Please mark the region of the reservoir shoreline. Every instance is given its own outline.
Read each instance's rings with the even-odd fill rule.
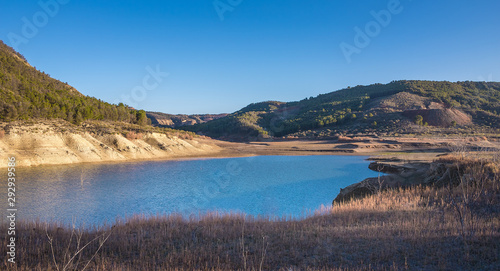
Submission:
[[[115,134],[113,141],[122,141],[115,147],[102,143],[111,139],[101,138],[87,134],[80,136],[73,136],[58,134],[41,135],[24,133],[5,136],[0,142],[0,159],[5,159],[14,156],[18,162],[17,167],[27,167],[87,163],[113,164],[118,163],[131,163],[147,161],[157,161],[243,157],[266,155],[338,155],[369,156],[373,158],[389,158],[394,157],[400,160],[419,162],[431,162],[439,156],[449,152],[455,146],[463,145],[469,148],[486,148],[492,150],[500,150],[499,142],[481,138],[387,138],[345,138],[326,140],[280,140],[264,142],[248,142],[244,143],[220,141],[207,138],[184,139],[163,137],[157,134],[152,134],[144,139],[128,140]],[[6,168],[8,163],[0,163],[0,168]],[[152,143],[161,143],[160,149]]]

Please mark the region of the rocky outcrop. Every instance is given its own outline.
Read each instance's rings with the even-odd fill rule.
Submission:
[[[405,171],[409,171],[414,170],[414,168],[410,166],[401,165],[397,165],[386,163],[377,162],[373,162],[368,165],[369,169],[379,172],[394,174],[401,174],[405,172]]]
[[[471,159],[459,158],[452,156],[444,156],[432,162],[424,163],[409,163],[405,164],[396,158],[389,161],[380,161],[372,162],[369,166],[370,169],[384,173],[389,173],[379,177],[366,179],[358,183],[353,184],[341,190],[337,197],[333,200],[333,205],[364,197],[377,193],[382,190],[401,187],[408,187],[420,185],[425,186],[444,187],[449,185],[456,186],[460,184],[461,180],[488,179],[492,180],[497,178],[500,173],[500,169],[498,165],[481,159]]]
[[[213,120],[221,118],[226,116],[229,114],[213,114],[191,115],[181,115],[183,114],[175,115],[157,112],[147,112],[147,117],[152,120],[152,125],[157,126],[164,126],[174,128],[193,125],[207,122]]]
[[[363,198],[369,195],[375,194],[383,190],[390,188],[407,187],[421,184],[425,179],[428,173],[430,167],[430,163],[412,163],[406,164],[399,162],[395,163],[377,162],[379,161],[370,163],[369,168],[380,173],[389,174],[387,175],[382,175],[372,178],[368,178],[358,183],[353,184],[341,190],[340,192],[334,200],[332,204],[336,204],[349,201],[353,199]]]

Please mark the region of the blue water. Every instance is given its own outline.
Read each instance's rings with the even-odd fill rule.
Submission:
[[[17,217],[22,220],[35,220],[92,225],[115,222],[117,218],[129,217],[135,214],[161,214],[180,213],[186,216],[212,211],[229,212],[240,212],[251,215],[257,215],[300,218],[324,205],[329,205],[343,187],[378,174],[368,169],[367,157],[351,156],[258,156],[258,157],[147,162],[98,165],[94,164],[72,165],[17,169]],[[5,199],[7,189],[4,181],[0,186],[0,197]]]

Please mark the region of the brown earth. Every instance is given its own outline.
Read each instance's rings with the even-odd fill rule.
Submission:
[[[454,123],[457,125],[468,125],[473,124],[472,117],[460,110],[455,108],[447,108],[445,104],[436,102],[429,98],[424,97],[406,92],[401,92],[390,96],[376,99],[368,104],[369,109],[373,111],[380,111],[386,113],[400,113],[405,117],[412,121],[415,120],[416,115],[422,115],[424,124],[426,121],[429,125],[439,127],[450,127]]]
[[[469,149],[477,149],[481,148],[496,149],[500,149],[500,143],[484,137],[465,138],[444,138],[420,137],[416,138],[404,137],[340,137],[336,139],[326,140],[286,140],[263,142],[258,142],[238,143],[222,141],[214,141],[214,143],[223,149],[217,156],[240,156],[263,155],[363,155],[388,158],[396,155],[400,159],[424,162],[431,161],[441,154],[449,152],[451,148],[456,148],[459,146]]]
[[[404,116],[414,120],[417,115],[421,115],[423,117],[423,121],[428,123],[429,125],[439,127],[448,127],[452,126],[454,122],[458,125],[468,125],[472,124],[472,117],[457,109],[452,109],[448,108],[446,109],[434,109],[412,110],[407,110],[403,112]]]
[[[417,95],[406,92],[401,92],[390,96],[378,98],[369,103],[368,107],[372,110],[381,110],[387,112],[393,112],[409,110],[435,109],[443,109],[444,105],[434,102],[430,99]]]

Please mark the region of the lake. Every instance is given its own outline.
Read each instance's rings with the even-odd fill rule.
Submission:
[[[36,220],[58,222],[69,224],[73,222],[79,225],[98,225],[114,223],[117,218],[129,217],[135,214],[168,214],[176,212],[187,216],[216,210],[222,212],[240,212],[250,215],[256,215],[300,218],[324,205],[329,205],[343,187],[379,174],[368,169],[367,157],[347,156],[314,155],[316,156],[263,156],[239,158],[205,159],[107,164],[88,164],[38,167],[32,168],[17,168],[17,220]],[[6,199],[6,183],[2,181],[0,195],[2,199]]]

